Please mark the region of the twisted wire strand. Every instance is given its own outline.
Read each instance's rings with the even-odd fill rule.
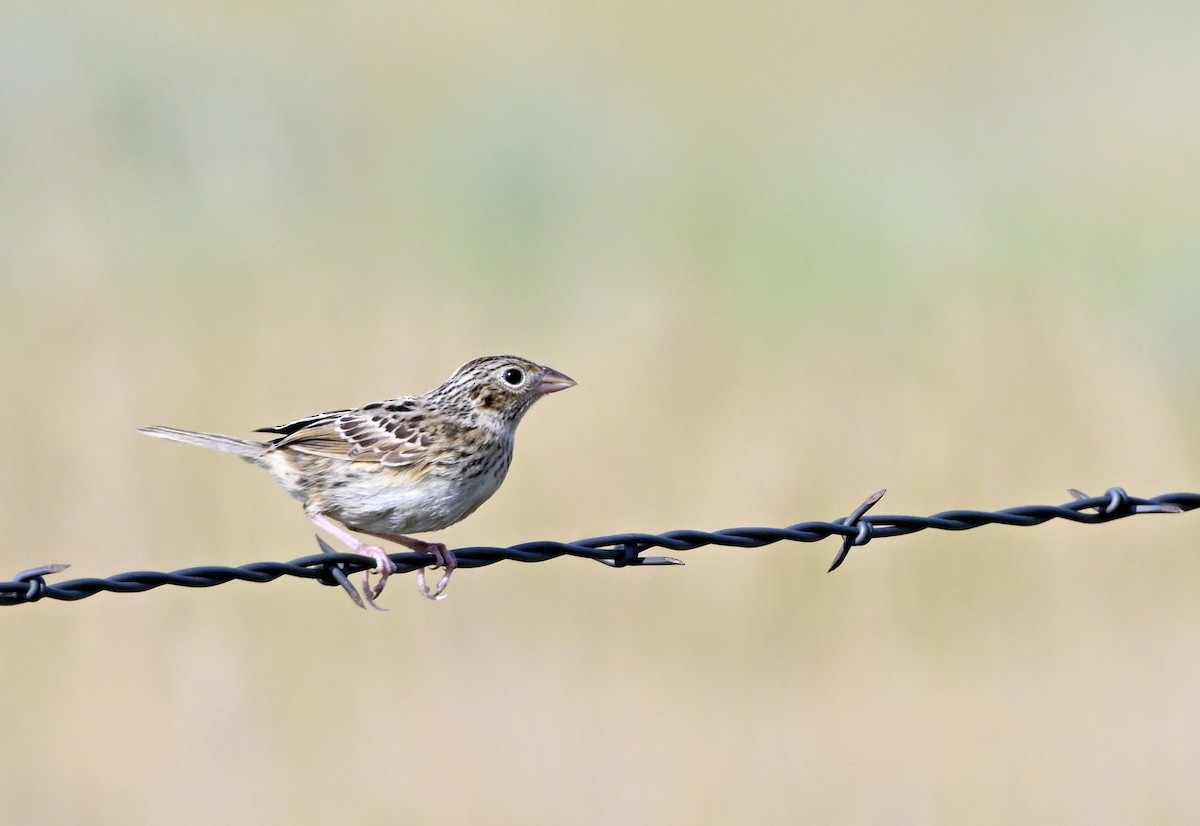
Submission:
[[[711,545],[735,548],[756,548],[783,541],[816,542],[834,535],[842,538],[842,546],[828,570],[834,570],[846,560],[850,549],[880,538],[906,535],[923,530],[963,531],[991,524],[1032,527],[1057,518],[1087,524],[1100,524],[1138,514],[1182,512],[1200,508],[1200,493],[1169,493],[1147,499],[1133,497],[1120,488],[1111,488],[1102,496],[1090,497],[1072,488],[1073,501],[1063,505],[1035,505],[1014,507],[996,511],[950,510],[927,516],[893,515],[865,516],[886,491],[876,492],[847,516],[830,522],[808,521],[785,527],[739,527],[716,531],[676,530],[660,534],[626,533],[582,539],[575,542],[533,541],[507,547],[473,546],[454,550],[460,568],[479,568],[505,560],[532,563],[568,556],[595,560],[614,567],[677,565],[681,560],[666,556],[644,556],[645,551],[658,548],[676,553]],[[326,585],[341,585],[360,607],[362,602],[346,575],[373,569],[376,561],[364,556],[336,552],[318,536],[321,553],[283,562],[259,562],[238,566],[200,566],[170,572],[134,571],[103,578],[79,578],[51,585],[45,578],[69,567],[59,563],[28,569],[17,574],[12,581],[0,582],[0,605],[17,605],[48,599],[75,601],[101,592],[128,593],[145,591],[165,585],[198,588],[217,586],[235,580],[264,583],[286,576],[314,579]],[[434,564],[431,553],[404,552],[389,554],[401,574]]]

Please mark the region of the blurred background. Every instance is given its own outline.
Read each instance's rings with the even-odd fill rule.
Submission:
[[[580,383],[530,412],[506,486],[473,517],[437,536],[454,547],[636,531],[782,524],[843,516],[875,489],[888,487],[880,514],[1054,503],[1121,484],[1139,496],[1200,488],[1197,320],[1200,309],[1200,11],[1185,3],[917,3],[360,3],[8,3],[0,13],[0,494],[5,576],[44,562],[72,562],[66,577],[293,558],[316,551],[311,525],[266,474],[224,456],[140,437],[135,427],[154,423],[231,433],[432,387],[477,354],[513,352],[553,365]],[[41,603],[1,610],[0,821],[117,823],[648,823],[1195,822],[1200,816],[1200,521],[1185,515],[907,537],[869,545],[827,576],[838,543],[688,552],[686,568],[613,570],[577,559],[459,572],[442,604],[419,599],[409,578],[392,580],[385,614],[357,611],[341,593],[296,580]]]

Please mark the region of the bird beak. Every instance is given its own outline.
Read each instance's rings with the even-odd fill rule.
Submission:
[[[567,389],[577,384],[573,379],[557,371],[550,368],[544,368],[541,376],[537,384],[534,389],[538,393],[542,395],[560,391]]]

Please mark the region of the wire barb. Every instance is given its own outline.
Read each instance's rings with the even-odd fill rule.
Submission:
[[[836,521],[848,528],[856,528],[855,532],[845,536],[840,550],[828,569],[827,573],[834,571],[842,564],[853,546],[863,546],[873,538],[873,527],[871,521],[863,521],[862,517],[886,494],[886,489],[881,489],[870,496],[848,516]]]
[[[65,563],[55,563],[24,570],[18,573],[14,578],[12,582],[0,584],[0,605],[7,604],[17,604],[21,602],[36,602],[45,596],[48,586],[44,578],[47,575],[59,573],[71,566]]]
[[[340,585],[358,607],[365,610],[366,605],[357,590],[347,577],[343,563],[331,563],[327,570],[333,582],[321,580],[322,584],[331,585]],[[337,553],[320,535],[316,535],[317,542],[322,553],[328,555],[336,555]]]
[[[1114,487],[1107,490],[1104,497],[1090,497],[1077,489],[1071,488],[1067,490],[1075,498],[1074,507],[1081,509],[1094,508],[1106,514],[1113,514],[1128,510],[1132,513],[1180,513],[1183,509],[1176,504],[1164,503],[1144,503],[1131,505],[1129,494],[1122,488]]]
[[[650,566],[685,565],[683,561],[675,558],[662,556],[644,557],[640,555],[642,549],[633,541],[629,541],[620,545],[617,551],[617,555],[612,559],[597,559],[601,563],[614,568],[620,568],[630,566]]]
[[[454,550],[460,568],[479,568],[505,560],[532,563],[568,556],[595,560],[615,568],[678,565],[683,563],[671,556],[644,556],[645,551],[657,547],[676,553],[704,546],[756,548],[783,541],[810,543],[837,535],[843,543],[829,570],[836,570],[852,548],[880,538],[905,535],[928,529],[960,532],[990,524],[1031,527],[1057,518],[1086,524],[1100,524],[1134,515],[1153,513],[1178,513],[1200,508],[1200,493],[1168,493],[1149,499],[1134,498],[1121,488],[1110,488],[1103,496],[1092,497],[1070,488],[1074,501],[1061,506],[1033,505],[994,511],[954,510],[923,517],[898,515],[866,516],[885,493],[881,490],[866,499],[850,515],[831,522],[803,522],[785,528],[745,527],[716,531],[680,530],[659,534],[630,533],[584,539],[574,542],[534,541],[506,547],[468,547]],[[103,591],[125,593],[146,591],[165,585],[199,588],[223,584],[235,580],[264,583],[286,576],[313,579],[325,585],[340,585],[360,607],[366,607],[347,575],[374,568],[376,561],[358,554],[338,553],[318,536],[320,553],[285,562],[255,562],[237,567],[205,566],[171,572],[135,571],[104,578],[82,578],[50,585],[44,577],[67,569],[62,563],[23,570],[8,582],[0,582],[0,606],[30,603],[47,598],[66,601],[80,600]],[[428,552],[407,552],[388,555],[400,573],[412,572],[430,564]]]

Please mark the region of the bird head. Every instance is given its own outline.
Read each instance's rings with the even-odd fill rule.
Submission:
[[[535,401],[546,395],[572,387],[577,383],[561,372],[517,356],[496,355],[478,358],[463,364],[443,385],[433,392],[434,396],[466,398],[474,412],[485,420],[513,427]]]

